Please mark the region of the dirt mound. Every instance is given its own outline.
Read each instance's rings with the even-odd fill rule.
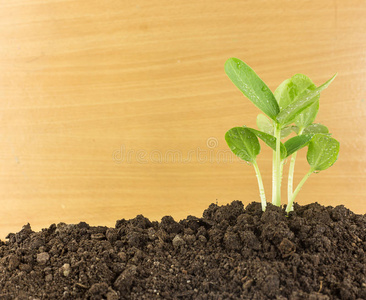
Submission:
[[[8,242],[0,242],[0,299],[209,299],[319,299],[366,299],[366,215],[356,215],[343,206],[327,207],[316,204],[301,206],[295,204],[295,211],[286,216],[285,210],[268,204],[266,212],[262,213],[260,203],[251,203],[245,209],[241,202],[235,201],[225,206],[210,205],[201,218],[190,216],[178,223],[168,215],[159,222],[152,222],[140,215],[133,219],[117,221],[115,228],[93,227],[83,222],[76,225],[54,224],[40,232],[33,232],[28,223],[18,234],[8,234]]]

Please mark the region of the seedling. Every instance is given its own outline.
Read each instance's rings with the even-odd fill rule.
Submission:
[[[320,92],[327,88],[334,79],[337,74],[323,84],[317,87],[306,75],[297,74],[281,83],[273,94],[268,87],[246,63],[236,58],[229,58],[225,64],[225,72],[242,93],[258,108],[264,113],[257,116],[257,122],[258,130],[244,126],[231,128],[225,135],[226,141],[232,152],[240,158],[254,166],[258,182],[262,208],[265,212],[267,202],[262,179],[256,159],[260,151],[260,144],[258,138],[273,149],[272,186],[272,205],[281,206],[281,183],[284,163],[291,156],[288,179],[288,200],[286,212],[293,210],[293,203],[302,186],[312,173],[317,173],[328,168],[334,164],[337,159],[339,151],[339,142],[331,137],[327,127],[321,124],[313,123],[319,109]],[[293,177],[297,151],[308,146],[307,158],[310,168],[298,185],[293,191]],[[293,131],[296,135],[282,144],[281,140],[289,136]]]

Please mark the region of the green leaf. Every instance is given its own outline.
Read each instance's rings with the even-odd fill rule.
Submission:
[[[295,101],[304,93],[308,91],[316,89],[315,85],[310,78],[305,75],[301,74],[297,74],[286,80],[279,85],[274,94],[279,104],[281,110],[287,107],[291,103]],[[300,127],[305,127],[310,124],[315,120],[317,113],[319,109],[319,95],[317,95],[315,103],[303,111],[295,120],[296,125]]]
[[[276,137],[267,133],[257,130],[252,128],[244,127],[252,132],[259,138],[275,151],[276,151]],[[280,145],[281,159],[282,159],[286,158],[286,148],[283,143],[280,143]]]
[[[320,133],[329,134],[329,131],[327,127],[326,126],[319,123],[313,123],[306,127],[303,132],[305,134],[313,134]]]
[[[252,68],[242,61],[236,58],[231,58],[226,61],[225,66],[225,71],[228,76],[231,80],[248,99],[257,107],[268,116],[272,119],[276,120],[275,119],[280,110],[277,102],[273,94],[266,84],[262,81]]]
[[[243,160],[250,162],[254,162],[257,156],[260,152],[260,145],[258,139],[255,134],[248,129],[243,127],[235,127],[227,131],[225,135],[225,139],[229,147],[233,153]]]
[[[281,110],[285,108],[296,99],[300,95],[308,90],[312,90],[316,88],[315,84],[314,84],[310,78],[305,75],[301,74],[296,74],[289,79],[282,82],[274,92],[275,97],[279,104]]]
[[[307,159],[312,171],[319,171],[324,170],[328,168],[334,164],[338,157],[340,145],[338,141],[328,135],[324,134],[315,134],[312,140],[310,141],[307,154]]]
[[[319,123],[314,123],[307,126],[307,127],[303,129],[302,134],[310,134],[323,133],[328,135],[332,135],[329,132],[328,128],[326,126]],[[293,131],[298,135],[299,135],[299,127],[297,126],[290,126],[292,127],[288,127]]]
[[[334,79],[337,74],[330,79],[326,82],[313,90],[308,90],[297,97],[295,101],[292,102],[279,113],[276,118],[278,122],[282,125],[286,125],[290,124],[298,117],[300,113],[313,104],[317,101],[317,97],[320,93],[322,91],[327,88]]]
[[[290,127],[292,131],[294,131],[298,136],[299,132],[299,127],[295,126],[292,126]]]
[[[292,133],[292,130],[290,126],[288,126],[281,129],[281,139],[285,138],[286,137]]]
[[[296,136],[286,141],[284,144],[286,148],[287,152],[287,157],[291,155],[299,150],[304,147],[308,145],[311,140],[313,136],[312,134],[301,134],[303,135]]]
[[[262,114],[258,114],[256,122],[257,123],[257,127],[263,132],[273,135],[274,133],[274,128],[273,124],[274,124],[273,120],[272,120],[268,118],[264,115]]]
[[[305,127],[311,124],[315,119],[319,109],[319,101],[320,95],[317,96],[318,99],[311,105],[307,108],[302,111],[298,117],[294,121],[297,126],[301,127]]]
[[[256,122],[258,127],[261,131],[269,134],[274,135],[274,131],[275,123],[274,121],[268,118],[264,115],[262,114],[258,114],[257,118],[257,122]],[[286,137],[292,132],[291,127],[285,127],[281,129],[281,139],[285,138]]]

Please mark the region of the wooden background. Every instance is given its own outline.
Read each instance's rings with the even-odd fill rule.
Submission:
[[[35,230],[60,222],[76,223],[80,221],[111,226],[120,218],[131,218],[141,213],[155,221],[168,214],[177,219],[190,215],[201,216],[203,210],[212,202],[223,204],[239,199],[245,203],[259,201],[258,188],[253,168],[236,160],[228,151],[224,138],[225,132],[232,127],[244,125],[254,126],[258,110],[237,90],[224,73],[224,63],[228,57],[237,57],[249,63],[273,91],[284,79],[298,73],[307,74],[318,86],[338,71],[338,77],[321,96],[321,106],[317,121],[327,125],[342,145],[338,162],[330,169],[310,177],[297,199],[302,204],[316,201],[326,205],[344,204],[357,213],[366,213],[366,130],[366,1],[245,1],[185,0],[90,1],[62,0],[36,1],[14,0],[0,2],[0,216],[0,237],[19,230],[29,221]],[[264,147],[258,161],[265,183],[267,198],[271,199],[271,153]],[[304,149],[296,166],[296,183],[308,171]]]

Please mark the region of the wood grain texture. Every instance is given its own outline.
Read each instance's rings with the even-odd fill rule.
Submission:
[[[238,57],[250,64],[273,91],[285,79],[297,73],[307,74],[318,85],[338,71],[338,77],[321,96],[321,106],[317,121],[326,124],[341,143],[339,161],[330,169],[310,177],[297,199],[302,204],[316,201],[326,205],[344,204],[357,213],[366,213],[366,132],[366,5],[365,1],[191,1],[95,1],[56,0],[42,1],[0,1],[0,166],[0,237],[4,238],[7,233],[17,231],[29,221],[35,230],[48,226],[52,223],[85,221],[91,224],[113,225],[117,219],[143,214],[153,220],[169,214],[178,219],[190,215],[198,215],[212,202],[223,204],[239,199],[245,203],[260,200],[253,168],[236,160],[230,154],[224,140],[226,130],[243,124],[254,126],[258,111],[234,86],[225,75],[223,65],[228,57]],[[271,193],[271,153],[265,148],[259,159],[268,199]],[[308,169],[303,150],[296,166],[295,182],[299,181]]]

